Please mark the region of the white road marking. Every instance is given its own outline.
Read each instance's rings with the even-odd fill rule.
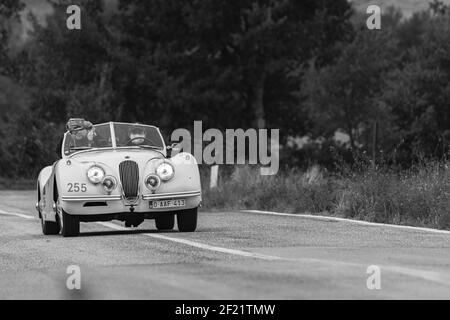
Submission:
[[[36,217],[31,216],[19,213],[5,212],[7,211],[0,210],[0,214],[3,215],[7,215],[20,217],[26,219],[36,219]]]
[[[402,225],[398,225],[379,223],[358,220],[343,218],[327,216],[316,215],[306,214],[294,214],[273,212],[269,211],[251,210],[241,210],[240,212],[244,213],[259,214],[281,216],[285,216],[301,218],[306,218],[327,221],[334,221],[347,222],[362,225],[387,227],[401,229],[430,232],[441,234],[450,234],[450,231],[446,230],[441,230],[429,228],[408,226]]]
[[[183,244],[202,249],[212,251],[229,254],[241,256],[261,259],[266,260],[285,260],[284,258],[280,257],[261,254],[245,251],[214,246],[206,244],[185,239],[169,237],[164,235],[156,234],[145,233],[141,234],[153,238],[166,240]],[[123,231],[129,231],[130,229],[118,225],[110,222],[98,222],[98,224],[108,227],[112,229]]]
[[[435,272],[431,271],[421,270],[408,268],[397,266],[380,266],[382,273],[384,269],[385,270],[390,271],[395,273],[399,273],[407,276],[424,279],[425,280],[448,286],[450,286],[450,278],[448,275]]]

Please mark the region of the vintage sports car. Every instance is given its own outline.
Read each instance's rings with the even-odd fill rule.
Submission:
[[[199,172],[196,160],[191,154],[183,152],[171,156],[175,146],[167,147],[158,128],[149,125],[112,122],[94,125],[82,119],[70,119],[61,146],[61,159],[41,170],[37,183],[37,199],[36,208],[41,219],[43,234],[49,235],[62,233],[63,237],[78,236],[81,222],[120,220],[125,222],[126,227],[136,227],[146,219],[155,219],[157,230],[169,230],[174,228],[174,221],[176,215],[178,228],[182,233],[195,231],[197,224],[197,209],[201,204],[202,199]]]

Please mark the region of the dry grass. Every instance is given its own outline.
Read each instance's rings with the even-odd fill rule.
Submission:
[[[415,170],[400,173],[390,172],[381,172],[372,170],[343,181],[343,188],[340,192],[335,210],[336,215],[377,222],[446,228],[450,228],[450,169],[442,165],[434,163]]]
[[[205,207],[211,209],[254,209],[293,213],[324,213],[332,215],[376,222],[432,227],[441,229],[450,228],[450,170],[448,165],[433,163],[406,172],[398,173],[380,169],[375,170],[369,169],[363,172],[340,177],[328,175],[314,168],[305,173],[294,171],[279,174],[275,176],[260,176],[257,168],[243,167],[236,167],[231,175],[222,177],[218,188],[209,191],[205,185],[204,198]]]

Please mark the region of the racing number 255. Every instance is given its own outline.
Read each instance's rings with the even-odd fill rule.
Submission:
[[[87,191],[87,187],[85,183],[68,183],[68,192],[85,192]]]

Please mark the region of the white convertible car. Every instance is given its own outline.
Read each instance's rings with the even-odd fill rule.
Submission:
[[[112,122],[94,125],[82,119],[70,119],[67,125],[68,130],[64,135],[61,147],[61,159],[40,171],[37,183],[37,199],[36,208],[41,219],[43,234],[48,235],[62,233],[63,237],[78,236],[81,222],[120,220],[125,222],[126,227],[138,226],[146,219],[154,219],[158,230],[173,229],[176,215],[179,232],[194,232],[197,225],[197,209],[202,202],[200,178],[197,162],[191,154],[182,152],[171,157],[172,147],[166,147],[158,127],[146,125]]]

